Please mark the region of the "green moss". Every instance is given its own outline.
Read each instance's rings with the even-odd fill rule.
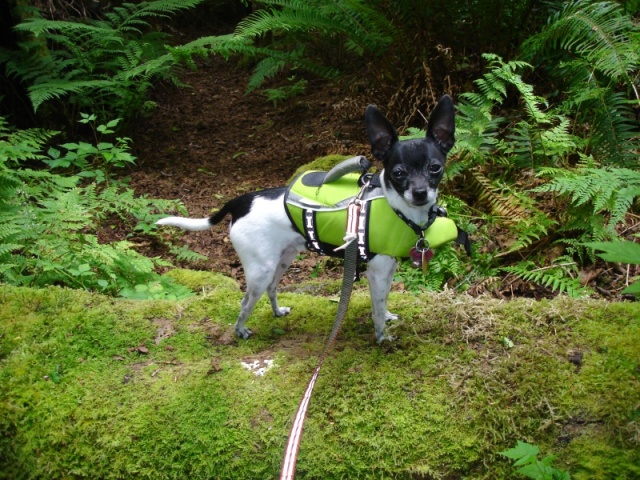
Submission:
[[[345,155],[334,154],[318,158],[309,163],[306,164],[299,167],[290,178],[289,182],[293,181],[297,177],[302,173],[306,171],[313,170],[328,171],[336,165],[342,161],[352,157]]]
[[[562,454],[561,458],[567,458],[565,468],[570,471],[573,479],[578,480],[605,480],[609,479],[624,480],[630,480],[640,478],[640,449],[626,447],[613,437],[611,429],[600,423],[575,424],[572,432],[575,436]]]
[[[237,282],[231,278],[218,273],[202,271],[198,271],[183,269],[175,269],[164,274],[173,279],[177,283],[187,287],[196,292],[201,292],[213,289],[225,288],[233,290],[238,290],[239,286]]]
[[[249,323],[256,335],[249,341],[234,340],[231,333],[242,295],[235,282],[213,275],[178,270],[170,275],[203,294],[180,301],[131,301],[53,287],[40,290],[0,286],[0,478],[233,478],[242,479],[277,477],[292,418],[332,326],[336,299],[305,293],[283,293],[280,303],[293,307],[291,315],[273,319],[268,301],[261,299]],[[512,478],[510,462],[496,454],[522,440],[539,445],[545,454],[558,454],[557,467],[569,469],[575,478],[637,478],[640,389],[640,311],[637,304],[559,298],[552,301],[500,301],[447,294],[416,296],[393,292],[389,307],[403,318],[393,328],[399,339],[392,347],[375,345],[365,283],[356,287],[344,327],[318,381],[311,403],[298,464],[298,476],[311,479],[344,478]],[[258,378],[239,363],[270,358],[277,366]],[[579,366],[568,359],[576,351],[583,355]]]

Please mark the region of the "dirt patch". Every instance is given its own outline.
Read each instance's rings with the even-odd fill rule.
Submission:
[[[157,319],[154,319],[153,323],[157,327],[157,331],[156,336],[154,339],[154,344],[157,345],[165,339],[170,337],[175,334],[175,329],[171,320],[161,318]]]

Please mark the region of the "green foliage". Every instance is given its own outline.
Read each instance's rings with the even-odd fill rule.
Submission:
[[[593,239],[611,238],[616,236],[615,227],[624,220],[635,199],[640,195],[640,171],[623,168],[610,167],[596,168],[592,162],[584,162],[574,170],[549,168],[540,171],[539,176],[550,178],[549,182],[533,190],[539,192],[552,192],[561,197],[570,199],[570,209],[565,212],[566,221],[563,230],[583,230]],[[609,220],[602,222],[599,229],[589,229],[588,224],[583,223],[583,218],[601,218],[605,212]]]
[[[393,86],[395,93],[391,100],[403,113],[414,114],[418,106],[431,99],[428,94],[441,89],[430,85],[431,92],[425,92],[424,83],[431,82],[433,68],[444,76],[456,71],[455,61],[467,64],[460,51],[472,57],[492,48],[502,51],[513,50],[519,38],[541,21],[540,9],[534,7],[529,0],[515,0],[507,10],[497,0],[484,0],[479,2],[426,0],[387,2],[367,2],[363,0],[261,0],[254,2],[255,10],[238,24],[233,34],[197,40],[199,45],[221,55],[239,54],[255,63],[254,72],[247,88],[251,91],[264,85],[266,81],[282,73],[308,72],[330,78],[346,71],[352,73],[359,71],[366,76],[368,85]]]
[[[156,212],[180,207],[174,202],[134,197],[132,190],[113,180],[100,187],[96,182],[107,179],[109,168],[133,161],[126,143],[121,141],[118,146],[103,141],[96,145],[82,144],[66,145],[67,156],[52,148],[55,156],[49,157],[43,153],[46,144],[56,133],[38,130],[15,132],[0,117],[0,279],[14,285],[42,286],[55,284],[127,296],[167,297],[172,298],[183,297],[190,292],[155,274],[155,267],[170,265],[159,259],[149,259],[135,251],[131,242],[123,240],[105,244],[100,242],[97,234],[99,226],[115,218],[130,224],[133,216],[142,225],[151,225],[159,216]],[[76,174],[62,176],[49,170],[35,170],[26,166],[27,161],[41,160],[53,167],[75,167]],[[106,126],[97,126],[106,136],[110,129]],[[86,183],[86,179],[94,179],[93,183]]]
[[[96,139],[96,145],[87,142],[67,143],[60,145],[67,151],[63,156],[59,149],[51,148],[47,152],[51,158],[42,160],[52,169],[68,169],[72,167],[75,171],[79,171],[78,175],[87,178],[94,178],[97,183],[101,183],[108,179],[113,168],[122,168],[129,164],[133,164],[135,159],[129,152],[130,139],[125,137],[117,137],[115,143],[100,141],[103,136],[115,133],[114,129],[121,120],[116,118],[105,125],[99,125],[94,128]],[[96,119],[95,115],[81,114],[81,123],[94,125]]]
[[[97,112],[104,117],[122,117],[128,120],[140,113],[146,100],[146,93],[156,80],[168,80],[181,85],[175,72],[185,53],[176,56],[165,44],[167,35],[151,31],[150,22],[158,19],[166,20],[176,13],[196,6],[203,0],[154,0],[137,3],[124,3],[113,8],[100,20],[59,21],[40,18],[28,18],[14,28],[23,39],[17,51],[0,50],[0,64],[5,64],[7,74],[21,80],[28,88],[29,97],[35,111],[47,106],[51,109],[59,108],[73,122],[78,111],[85,109]]]
[[[490,162],[499,162],[518,172],[528,167],[534,170],[544,165],[561,165],[565,163],[568,156],[576,152],[584,143],[580,138],[570,132],[571,123],[569,118],[549,108],[545,99],[534,94],[532,85],[525,82],[519,72],[532,67],[528,64],[520,61],[505,62],[496,54],[485,54],[484,58],[488,61],[488,72],[475,82],[479,91],[461,94],[460,108],[461,112],[457,119],[460,140],[457,142],[456,149],[462,160],[473,166]],[[496,139],[498,127],[508,119],[493,116],[492,112],[506,100],[514,87],[525,111],[522,117],[513,119],[506,130]]]
[[[536,262],[529,260],[522,261],[514,265],[502,267],[502,270],[514,275],[526,281],[529,281],[550,289],[555,292],[568,294],[570,297],[577,298],[585,296],[591,293],[591,289],[583,287],[578,277],[578,265],[571,257],[563,255],[555,259],[551,265],[540,267]]]
[[[479,204],[488,208],[490,213],[513,238],[502,255],[526,249],[555,235],[564,235],[560,241],[569,247],[568,252],[584,259],[584,241],[609,239],[616,237],[616,226],[624,220],[640,193],[638,170],[613,166],[597,167],[593,159],[595,153],[593,137],[582,138],[574,132],[586,133],[574,125],[583,117],[571,118],[562,112],[567,106],[550,107],[545,99],[535,95],[532,87],[523,80],[520,71],[531,67],[526,62],[505,62],[494,54],[484,56],[489,62],[489,72],[475,82],[479,91],[462,94],[457,121],[458,140],[449,170],[455,175],[465,174],[466,183],[477,197]],[[586,292],[577,279],[577,264],[563,256],[549,260],[551,264],[539,267],[530,258],[502,269],[521,278],[571,295],[582,295]],[[638,147],[638,133],[629,131],[624,140],[618,137],[599,143],[600,147],[633,153]],[[512,118],[494,117],[492,113],[516,91],[524,112],[520,116],[512,112]],[[553,212],[541,210],[544,206],[538,193],[553,193],[561,201],[568,201],[568,205]],[[539,179],[550,179],[547,183],[524,191],[519,182],[525,169],[535,172]],[[620,116],[615,102],[608,102],[603,115]],[[607,95],[621,98],[620,94],[610,91]],[[583,159],[573,168],[576,157]],[[523,180],[529,183],[530,173]],[[599,89],[594,95],[603,95]]]
[[[631,241],[618,241],[608,242],[590,242],[583,244],[587,247],[596,250],[600,250],[604,253],[598,253],[597,255],[606,261],[611,262],[620,262],[630,264],[640,265],[640,245]],[[636,281],[622,291],[623,294],[631,294],[640,295],[640,281]]]
[[[488,72],[474,82],[480,91],[476,93],[470,92],[461,95],[472,104],[484,111],[491,109],[494,105],[501,104],[508,96],[507,87],[515,87],[518,92],[527,112],[533,121],[537,123],[544,123],[547,118],[539,105],[544,103],[544,99],[534,94],[532,85],[525,83],[518,72],[532,67],[525,62],[515,60],[505,63],[501,57],[495,54],[484,54],[483,58],[488,62]]]
[[[447,282],[454,278],[459,278],[463,277],[467,270],[467,261],[463,258],[464,252],[460,253],[456,248],[450,245],[445,245],[438,249],[429,263],[426,274],[423,273],[422,268],[417,268],[412,265],[411,261],[405,261],[400,264],[394,280],[402,282],[406,290],[414,293],[418,293],[424,291],[440,291]]]
[[[557,457],[555,456],[547,456],[540,460],[537,457],[540,452],[538,447],[519,440],[516,446],[512,448],[498,453],[514,461],[513,467],[519,467],[516,472],[525,477],[535,480],[570,480],[570,476],[568,472],[550,466]]]
[[[266,81],[285,71],[295,71],[308,72],[328,78],[334,78],[339,72],[333,64],[346,54],[334,55],[330,54],[344,49],[347,54],[362,56],[367,54],[374,55],[390,44],[393,27],[385,15],[363,0],[317,1],[283,0],[262,0],[256,3],[258,8],[238,24],[234,33],[230,35],[202,38],[185,46],[184,49],[199,47],[209,52],[228,56],[232,53],[253,59],[257,62],[247,88],[251,91],[264,85]],[[292,86],[273,89],[267,93],[270,102],[304,89],[305,84],[298,80],[292,81]],[[267,46],[257,40],[266,38],[270,40]],[[318,58],[318,52],[323,52],[323,58]]]
[[[634,120],[632,107],[640,105],[640,95],[637,88],[638,72],[640,65],[640,31],[630,16],[618,2],[573,1],[565,3],[561,9],[549,19],[548,26],[525,42],[521,47],[526,59],[538,59],[542,65],[551,64],[553,68],[547,68],[548,73],[568,95],[563,106],[566,111],[575,113],[577,123],[583,126],[594,157],[601,163],[628,165],[637,164],[637,125]]]
[[[265,89],[264,92],[267,98],[273,105],[275,109],[280,102],[299,95],[303,93],[307,84],[306,80],[301,79],[296,81],[290,85],[276,88]],[[293,81],[295,77],[293,77],[288,80]]]

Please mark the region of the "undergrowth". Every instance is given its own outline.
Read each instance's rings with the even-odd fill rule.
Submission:
[[[100,241],[99,230],[113,223],[123,222],[132,229],[152,233],[153,226],[162,211],[182,208],[178,202],[134,196],[133,190],[112,176],[112,171],[134,161],[130,153],[127,139],[118,138],[115,144],[106,140],[114,133],[108,125],[98,125],[95,131],[101,133],[94,144],[81,142],[45,148],[58,132],[39,130],[12,130],[0,116],[0,279],[14,285],[34,286],[61,285],[123,296],[149,298],[178,298],[190,295],[190,291],[155,273],[157,266],[171,266],[160,258],[148,258],[135,251],[132,241],[124,240],[107,243]],[[87,115],[84,120],[91,122],[95,119]]]
[[[0,65],[4,65],[7,76],[19,79],[25,85],[34,111],[46,109],[49,115],[62,111],[72,128],[81,111],[91,110],[103,118],[121,117],[128,121],[135,117],[153,110],[156,106],[148,98],[147,94],[156,81],[167,81],[184,87],[177,74],[183,62],[192,64],[191,51],[178,51],[167,45],[168,35],[152,27],[153,22],[168,21],[177,13],[193,8],[203,0],[153,0],[133,3],[126,2],[105,8],[100,19],[88,18],[60,20],[47,19],[32,6],[28,16],[24,10],[29,7],[22,6],[14,15],[27,17],[15,27],[15,33],[20,39],[15,49],[0,49]]]
[[[549,106],[547,99],[535,95],[533,86],[525,82],[522,75],[532,65],[519,61],[504,62],[498,55],[484,55],[489,64],[488,72],[476,81],[478,91],[462,94],[457,119],[457,141],[447,173],[447,179],[460,179],[474,199],[478,214],[473,221],[487,226],[478,228],[476,239],[482,244],[492,244],[499,249],[485,274],[480,273],[479,277],[492,277],[496,271],[502,271],[556,292],[577,296],[588,295],[593,291],[581,282],[579,275],[581,268],[595,262],[595,256],[587,242],[617,239],[620,225],[635,211],[640,194],[638,170],[615,164],[594,142],[579,135],[564,106]],[[509,118],[495,116],[495,112],[515,90],[522,107]],[[638,135],[629,133],[616,145],[630,154],[637,149]],[[627,131],[629,111],[623,108],[618,128]],[[561,248],[539,248],[555,241]],[[625,165],[625,155],[616,158],[619,164]],[[494,241],[496,232],[500,232],[501,242]]]

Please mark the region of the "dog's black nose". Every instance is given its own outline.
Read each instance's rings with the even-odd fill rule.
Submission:
[[[425,187],[425,189],[419,188],[421,189],[414,189],[412,192],[413,197],[415,201],[420,202],[424,201],[427,199],[428,191]]]

